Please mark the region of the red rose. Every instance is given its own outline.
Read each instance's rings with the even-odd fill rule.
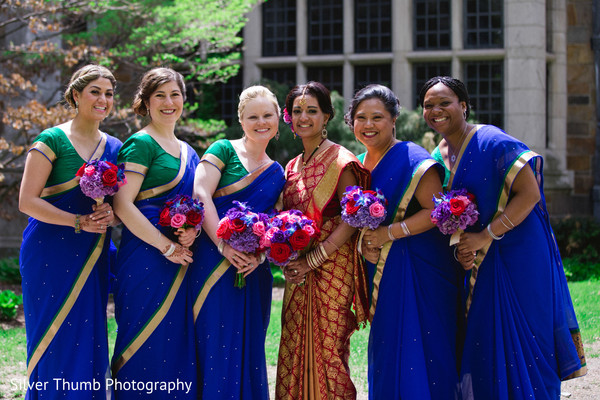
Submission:
[[[475,202],[475,196],[471,193],[467,193],[466,195],[468,199],[472,202]]]
[[[232,231],[237,232],[242,232],[246,229],[246,225],[245,224],[241,219],[237,218],[235,219],[230,221],[230,226]]]
[[[169,209],[165,208],[161,211],[161,213],[159,219],[159,225],[164,226],[170,226],[171,219]]]
[[[202,214],[192,210],[187,213],[186,218],[187,216],[187,222],[189,225],[196,226],[202,222],[203,216]]]
[[[287,244],[283,243],[271,243],[270,257],[276,262],[282,264],[287,262],[291,254],[291,249]]]
[[[375,191],[371,190],[365,190],[364,189],[363,194],[370,194],[374,196],[377,196],[377,193]]]
[[[104,186],[108,186],[111,187],[116,185],[117,183],[117,174],[114,170],[110,169],[106,169],[102,175],[102,181]]]
[[[110,169],[114,171],[116,174],[118,171],[118,167],[115,165],[109,162],[106,163],[110,166]]]
[[[86,163],[84,163],[79,169],[76,174],[76,176],[81,177],[83,176],[85,171]]]
[[[452,198],[454,199],[450,199],[450,210],[452,214],[456,216],[460,216],[464,211],[466,207],[467,203],[464,199],[458,198]]]
[[[216,233],[217,237],[225,240],[229,240],[233,232],[232,231],[230,226],[229,219],[225,218],[219,222]]]
[[[305,231],[301,229],[299,229],[289,238],[289,242],[293,249],[294,250],[296,251],[304,249],[309,243],[310,241],[310,235]]]
[[[360,208],[360,206],[356,206],[356,201],[352,200],[349,200],[346,204],[346,212],[348,215],[355,214]]]

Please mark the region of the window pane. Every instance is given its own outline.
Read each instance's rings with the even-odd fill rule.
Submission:
[[[413,66],[413,84],[414,102],[413,107],[416,108],[419,106],[419,94],[421,89],[427,80],[436,76],[451,76],[451,62],[429,62],[427,63],[415,63]]]
[[[316,81],[321,83],[327,87],[331,92],[336,91],[341,94],[343,93],[343,70],[342,66],[334,66],[330,67],[311,67],[307,68],[307,77],[309,81]]]
[[[414,39],[413,44],[415,50],[426,50],[449,49],[451,37],[450,24],[451,19],[450,8],[450,0],[414,0],[414,7],[415,12],[414,19],[414,30],[413,35]]]
[[[309,18],[307,22],[309,35],[308,40],[308,54],[338,54],[343,52],[343,0],[308,0],[308,12]]]
[[[503,1],[499,0],[467,0],[465,3],[465,14],[464,18],[465,24],[465,28],[464,37],[465,39],[464,48],[499,48],[503,47]]]
[[[468,89],[475,119],[484,124],[493,124],[503,129],[504,104],[503,99],[503,61],[481,62],[472,62],[466,63],[464,68],[465,74],[465,84]]]
[[[391,51],[391,0],[363,0],[359,1],[355,1],[355,51],[357,53],[382,52],[387,52]]]
[[[356,91],[372,83],[376,84],[380,84],[391,88],[391,65],[387,64],[383,65],[361,66],[355,66],[355,82],[354,87]]]
[[[263,56],[271,56],[296,55],[296,1],[292,0],[278,0],[276,1],[268,1],[262,4],[262,21],[263,25],[262,48],[262,52]]]

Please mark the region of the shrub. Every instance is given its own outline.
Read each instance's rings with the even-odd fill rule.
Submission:
[[[21,278],[19,266],[19,262],[17,257],[8,258],[0,259],[0,282],[15,284],[21,283]]]
[[[282,269],[278,266],[271,264],[271,270],[273,277],[273,286],[280,287],[286,286],[285,285],[285,279],[283,275]]]
[[[591,218],[582,218],[567,218],[553,222],[553,228],[555,235],[557,244],[562,257],[566,276],[570,280],[584,280],[596,277],[600,279],[600,224]]]
[[[15,318],[18,310],[18,306],[22,304],[22,295],[16,295],[13,291],[9,290],[4,291],[0,292],[0,320],[11,320]]]

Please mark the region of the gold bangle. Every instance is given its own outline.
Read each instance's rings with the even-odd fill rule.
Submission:
[[[80,219],[81,215],[80,214],[76,214],[75,218],[74,229],[76,234],[79,234],[81,231]]]

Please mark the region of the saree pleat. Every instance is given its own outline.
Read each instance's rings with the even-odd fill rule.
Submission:
[[[579,332],[560,257],[550,226],[543,193],[542,159],[524,145],[495,127],[482,125],[470,138],[451,175],[451,189],[465,188],[475,196],[481,217],[473,230],[480,231],[503,210],[510,197],[510,187],[521,168],[529,164],[537,177],[542,198],[525,220],[499,240],[492,242],[483,257],[478,256],[476,274],[471,276],[472,300],[467,316],[467,324],[461,371],[461,386],[463,399],[495,399],[558,398],[560,394],[560,381],[573,373],[585,374],[585,360],[583,353],[579,354],[572,335],[577,337]]]
[[[53,225],[31,218],[23,234],[23,240],[20,251],[20,259],[27,342],[28,379],[30,384],[25,399],[55,398],[78,399],[83,397],[93,399],[105,399],[110,393],[105,384],[109,373],[106,315],[108,295],[110,228],[105,235],[82,232],[77,235],[71,227]],[[90,214],[95,201],[85,196],[76,182],[68,185],[60,185],[50,188],[52,195],[44,199],[60,209],[73,213]],[[115,162],[121,142],[108,136],[101,159]],[[76,169],[71,172],[74,178]]]
[[[195,347],[193,337],[192,307],[188,292],[189,282],[188,266],[176,265],[165,258],[160,251],[140,240],[125,227],[123,231],[117,258],[114,289],[115,312],[118,328],[112,363],[113,378],[118,382],[115,393],[117,399],[194,399],[196,395],[195,374]],[[166,201],[177,194],[192,195],[195,168],[199,160],[192,147],[184,143],[180,163],[180,172],[175,180],[164,186],[162,191],[151,188],[152,197],[147,197],[143,191],[134,203],[145,217],[167,236],[171,235],[171,228],[158,225],[160,211]],[[169,390],[156,385],[162,383],[171,384],[175,389]]]
[[[309,394],[317,392],[321,399],[355,399],[356,390],[351,380],[348,364],[350,336],[366,318],[366,284],[363,265],[356,249],[357,239],[356,234],[335,252],[317,269],[308,274],[305,285],[286,284],[282,317],[282,329],[277,370],[276,399],[312,399]],[[323,217],[322,213],[328,202],[335,197],[338,179],[344,169],[349,168],[356,175],[359,186],[369,185],[369,175],[354,156],[341,146],[333,145],[319,154],[299,173],[291,173],[291,167],[301,159],[296,158],[289,163],[286,172],[288,180],[283,193],[284,209],[298,209],[319,223],[321,232],[318,242],[325,240],[342,221],[339,215],[329,219]],[[306,347],[306,337],[313,336],[312,349]],[[356,316],[351,310],[354,301]]]
[[[369,399],[454,399],[458,394],[458,378],[456,348],[459,309],[460,281],[463,275],[453,261],[447,238],[435,228],[420,234],[385,243],[378,265],[367,264],[372,320],[369,341],[368,357],[369,361]],[[373,170],[371,186],[382,190],[388,201],[388,216],[385,225],[405,219],[408,205],[414,197],[418,183],[429,168],[438,168],[442,174],[442,167],[431,159],[425,150],[409,142],[401,142],[391,148]]]
[[[265,351],[266,332],[269,323],[273,280],[268,261],[264,262],[245,278],[246,286],[242,288],[234,287],[237,270],[221,255],[208,235],[203,232],[197,241],[194,262],[190,265],[191,279],[190,292],[193,301],[197,367],[198,399],[269,399]],[[223,217],[234,200],[245,202],[255,212],[270,212],[277,202],[284,184],[283,168],[275,162],[260,170],[250,174],[238,181],[217,191],[213,200],[219,216]]]

